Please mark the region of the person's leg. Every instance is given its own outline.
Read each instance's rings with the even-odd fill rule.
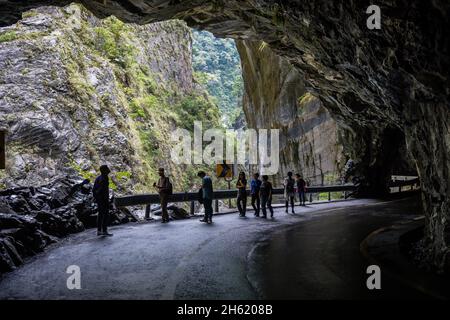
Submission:
[[[256,207],[257,196],[256,194],[252,194],[251,197],[251,204],[254,210],[254,215],[257,216],[259,215],[259,211],[257,205]]]
[[[206,206],[205,209],[206,214],[205,216],[206,220],[212,222],[213,211],[212,204],[212,199],[204,199],[206,200],[205,205]]]
[[[161,202],[162,218],[163,222],[166,221],[168,222],[169,221],[169,217],[167,209],[168,200],[166,195],[161,194],[160,196]]]
[[[242,215],[242,210],[241,201],[242,199],[240,195],[238,195],[237,200],[237,204],[238,210],[240,215]]]
[[[247,201],[247,197],[245,194],[242,198],[242,202],[243,216],[247,215],[246,214]]]
[[[98,233],[102,233],[103,231],[102,227],[103,227],[104,210],[103,209],[101,205],[98,205],[97,225],[97,229]]]
[[[109,215],[109,208],[107,205],[104,209],[104,212],[102,222],[102,230],[104,234],[107,234],[108,232],[107,227],[108,229]]]
[[[286,196],[285,206],[285,210],[287,214],[288,213],[289,205],[289,196]]]
[[[273,217],[274,213],[273,208],[271,202],[272,204],[272,198],[269,198],[267,201],[267,205],[271,214],[271,217]]]
[[[268,200],[264,197],[261,198],[261,203],[262,215],[265,219],[267,216],[266,207],[267,201]]]
[[[206,201],[206,199],[203,199],[203,204],[202,202],[204,209],[204,215],[203,219],[199,220],[202,222],[207,222],[208,220],[208,209]]]
[[[256,195],[257,212],[257,216],[259,216],[260,212],[261,203],[260,200],[260,196],[258,195]]]

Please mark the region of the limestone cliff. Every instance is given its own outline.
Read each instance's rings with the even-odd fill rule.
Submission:
[[[0,29],[0,126],[7,127],[7,171],[2,173],[1,181],[6,188],[17,185],[34,186],[45,184],[59,175],[76,172],[85,178],[93,178],[99,165],[104,162],[111,166],[114,173],[111,187],[120,191],[147,190],[156,177],[157,166],[167,167],[170,174],[179,174],[180,178],[175,181],[175,188],[182,188],[188,173],[170,162],[170,134],[176,126],[186,126],[187,107],[194,102],[200,108],[192,115],[200,114],[198,119],[218,123],[218,111],[201,89],[197,88],[193,78],[191,50],[191,32],[184,22],[176,20],[142,26],[125,24],[114,18],[100,20],[79,5],[73,5],[63,8],[45,7],[25,12],[22,20],[11,26]],[[206,116],[201,112],[206,108],[211,110]]]
[[[262,42],[253,41],[237,41],[237,45],[241,58],[245,90],[244,103],[244,111],[249,128],[275,128],[280,130],[280,170],[275,180],[279,183],[288,171],[299,173],[312,184],[317,185],[340,181],[341,172],[346,162],[342,147],[338,140],[339,133],[336,123],[321,103],[319,99],[308,93],[304,85],[304,81],[298,71],[285,59],[278,56],[266,45]]]

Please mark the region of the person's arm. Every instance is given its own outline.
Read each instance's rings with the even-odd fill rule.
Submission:
[[[100,178],[98,192],[99,198],[106,202],[109,201],[109,190],[108,179],[102,178],[101,180]]]

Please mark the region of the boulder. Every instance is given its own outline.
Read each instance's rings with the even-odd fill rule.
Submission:
[[[81,232],[87,228],[96,227],[96,223],[98,210],[92,195],[92,186],[89,181],[69,176],[60,176],[45,186],[37,187],[8,189],[0,192],[0,273],[12,270],[23,262],[24,258],[34,255],[44,249],[59,238],[75,233]],[[126,208],[114,208],[111,198],[111,224],[115,225],[137,220]]]
[[[189,219],[191,216],[186,210],[177,206],[173,204],[169,204],[167,208],[170,218],[174,220]],[[152,211],[152,214],[158,216],[162,215],[161,205],[158,205],[154,207],[154,211]]]
[[[23,261],[21,257],[17,251],[14,245],[15,240],[9,237],[4,238],[0,238],[0,272],[6,272],[11,271],[17,266],[23,263]]]

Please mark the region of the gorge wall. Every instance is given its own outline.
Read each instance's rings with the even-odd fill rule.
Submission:
[[[167,167],[169,174],[179,175],[174,187],[182,189],[191,181],[189,172],[173,165],[170,160],[170,134],[177,126],[190,127],[189,116],[206,121],[205,125],[216,125],[219,120],[218,110],[205,93],[194,81],[192,68],[191,31],[184,22],[175,20],[142,26],[126,24],[114,18],[100,20],[79,5],[72,5],[64,8],[43,7],[23,13],[23,18],[15,24],[0,29],[0,126],[7,129],[7,167],[0,180],[4,187],[44,185],[56,177],[66,174],[78,174],[85,178],[93,179],[100,164],[107,163],[113,170],[112,188],[128,192],[146,190],[155,181],[158,166]],[[195,105],[198,110],[189,109],[189,105]]]
[[[337,125],[318,98],[308,93],[300,73],[285,59],[277,55],[263,42],[238,40],[237,45],[241,57],[245,91],[243,106],[247,122],[249,128],[274,128],[280,130],[280,171],[274,179],[276,183],[281,184],[288,171],[301,174],[311,185],[319,185],[340,182],[341,173],[347,160],[343,153],[343,148],[339,141],[339,134]]]

